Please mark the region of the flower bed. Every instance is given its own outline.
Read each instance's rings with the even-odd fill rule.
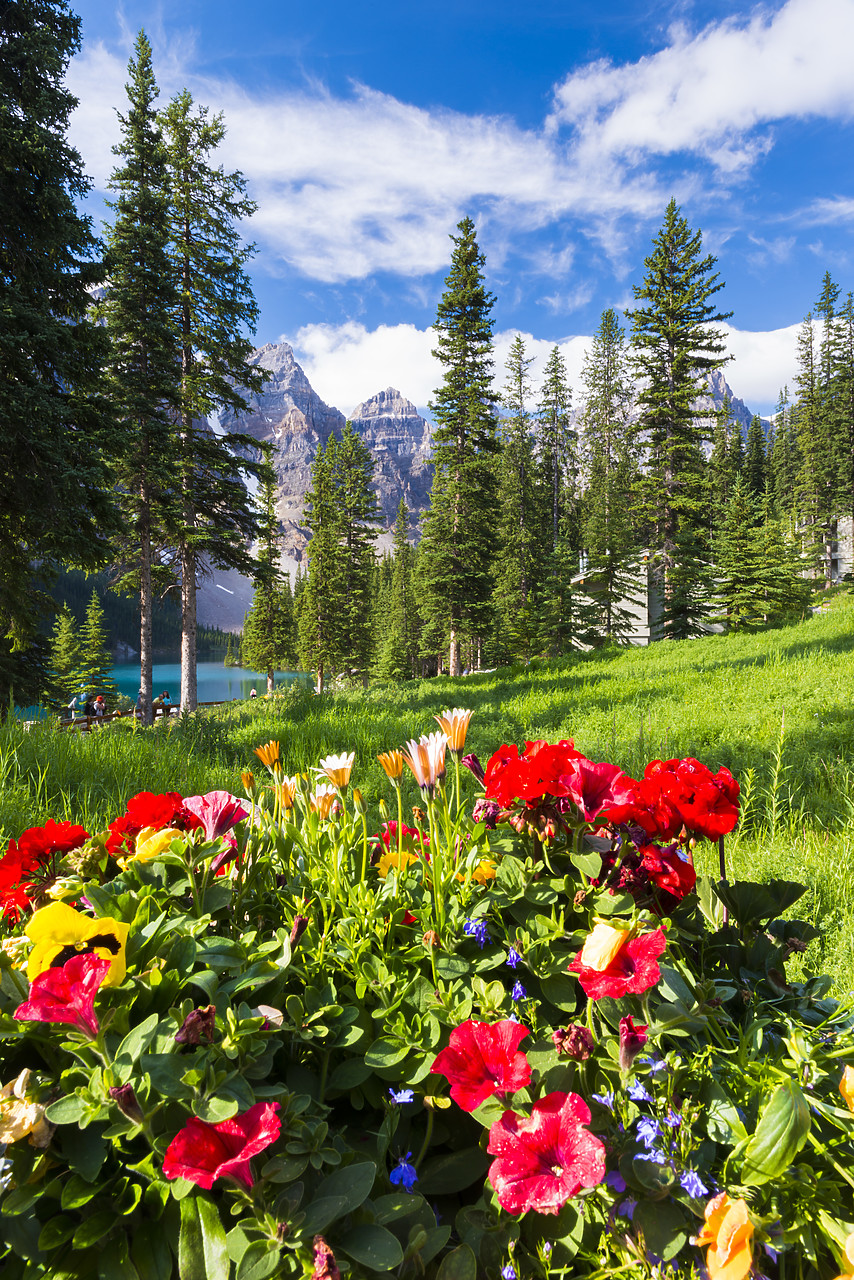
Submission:
[[[371,816],[351,780],[353,756],[328,757],[311,778],[285,776],[275,741],[256,749],[267,777],[242,776],[246,797],[137,794],[105,833],[57,822],[22,833],[0,861],[3,922],[0,1034],[5,1044],[0,1140],[7,1143],[0,1201],[0,1256],[4,1276],[146,1280],[395,1274],[453,1280],[571,1276],[833,1277],[854,1274],[854,1017],[828,995],[828,980],[789,981],[785,963],[816,931],[787,913],[803,891],[793,882],[727,884],[722,841],[738,822],[738,783],[694,760],[652,761],[639,781],[580,755],[569,741],[500,747],[485,767],[463,753],[469,712],[439,716],[441,731],[380,756],[394,799]],[[696,877],[692,848],[702,839],[719,843],[721,878]],[[422,802],[404,822],[402,776],[408,765],[421,788]]]

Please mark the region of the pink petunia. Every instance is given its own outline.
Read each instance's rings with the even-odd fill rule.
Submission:
[[[634,937],[626,933],[626,941],[604,967],[599,969],[581,962],[583,947],[569,967],[569,972],[576,974],[586,995],[594,1000],[605,997],[620,998],[626,995],[640,994],[657,984],[661,976],[657,960],[666,948],[665,930],[660,928]]]
[[[18,1020],[71,1024],[94,1038],[99,1033],[99,1024],[94,1012],[94,999],[111,966],[111,961],[95,954],[81,953],[72,956],[62,967],[48,968],[33,980],[28,1000],[20,1004],[13,1015]]]
[[[624,774],[618,767],[606,762],[596,763],[582,756],[568,762],[562,781],[567,790],[567,796],[576,806],[585,822],[593,822],[606,806],[623,804],[632,798],[637,784],[634,779]]]
[[[239,822],[250,815],[239,798],[224,790],[216,790],[205,794],[188,797],[183,802],[184,810],[194,815],[199,821],[204,830],[206,841],[212,841],[227,833]]]
[[[193,1116],[173,1138],[164,1154],[163,1173],[168,1179],[183,1178],[209,1191],[217,1178],[231,1177],[250,1190],[254,1183],[250,1160],[272,1144],[279,1136],[281,1124],[277,1114],[281,1104],[260,1102],[242,1114],[214,1125]]]
[[[431,1072],[444,1074],[450,1082],[450,1096],[463,1110],[471,1112],[496,1092],[512,1093],[526,1086],[531,1079],[531,1069],[526,1057],[518,1048],[519,1042],[530,1033],[523,1025],[508,1019],[492,1024],[469,1020],[452,1030],[448,1047],[441,1051],[431,1067]]]
[[[487,1151],[496,1157],[489,1170],[489,1177],[502,1207],[510,1213],[519,1214],[532,1210],[546,1214],[557,1214],[563,1205],[581,1189],[595,1186],[603,1180],[605,1173],[605,1149],[601,1141],[587,1130],[592,1113],[577,1094],[554,1092],[533,1104],[530,1118],[508,1111],[491,1126]]]

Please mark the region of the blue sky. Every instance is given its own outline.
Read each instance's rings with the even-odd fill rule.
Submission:
[[[845,294],[854,287],[852,150],[854,113],[854,0],[790,0],[753,7],[716,0],[654,4],[580,0],[522,5],[505,0],[435,0],[431,3],[182,0],[167,5],[136,1],[70,0],[83,22],[83,47],[70,66],[69,85],[79,99],[71,134],[96,185],[88,205],[100,222],[132,43],[141,26],[152,42],[162,104],[183,86],[226,118],[223,164],[243,171],[259,210],[245,230],[259,248],[250,273],[261,312],[256,342],[289,340],[320,396],[344,410],[391,384],[425,409],[438,377],[430,329],[451,253],[448,236],[465,213],[475,218],[495,306],[497,381],[512,337],[521,331],[539,369],[555,342],[563,348],[578,399],[584,350],[605,306],[627,307],[671,194],[719,261],[722,310],[732,310],[728,382],[755,412],[769,413],[782,383],[794,379],[795,334],[828,269]]]

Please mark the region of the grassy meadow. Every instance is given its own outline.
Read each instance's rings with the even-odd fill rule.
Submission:
[[[653,757],[694,755],[714,769],[726,764],[742,783],[743,818],[727,847],[732,878],[791,878],[808,883],[808,894],[793,910],[825,930],[823,939],[810,945],[803,964],[832,974],[839,992],[854,990],[854,596],[846,591],[834,596],[827,611],[786,629],[748,636],[713,636],[697,641],[654,645],[647,649],[614,649],[454,679],[442,678],[319,697],[300,693],[225,706],[143,730],[121,721],[90,735],[61,734],[50,727],[9,722],[0,728],[0,835],[3,841],[48,818],[73,819],[96,831],[124,809],[126,798],[138,790],[177,790],[186,795],[221,787],[240,791],[240,771],[254,764],[253,748],[271,738],[280,739],[285,769],[291,773],[311,768],[324,753],[356,750],[354,781],[370,800],[390,792],[375,755],[434,728],[433,716],[447,707],[464,706],[474,710],[467,747],[486,759],[501,742],[570,737],[590,758],[610,760],[636,776]],[[712,871],[714,850],[706,846],[698,852],[698,865]]]

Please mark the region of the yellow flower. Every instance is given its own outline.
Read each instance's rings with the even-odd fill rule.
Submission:
[[[692,1242],[698,1246],[709,1245],[706,1259],[710,1280],[745,1280],[752,1267],[752,1240],[754,1228],[749,1218],[746,1202],[742,1199],[732,1201],[723,1191],[708,1203],[705,1210],[705,1224],[702,1232]]]
[[[377,756],[378,760],[390,781],[398,786],[402,775],[404,766],[404,760],[403,753],[399,750],[394,750],[387,753],[382,753]]]
[[[845,1243],[844,1254],[842,1261],[846,1266],[846,1271],[835,1278],[835,1280],[854,1280],[854,1248],[854,1232],[848,1235]]]
[[[24,931],[34,945],[29,957],[27,972],[30,981],[51,967],[60,967],[77,953],[95,954],[110,961],[111,965],[103,984],[107,986],[119,985],[124,979],[126,972],[126,947],[129,925],[110,917],[92,918],[76,911],[65,903],[55,902],[35,912]]]
[[[854,1113],[854,1067],[847,1065],[845,1069],[839,1085],[839,1091],[849,1109]]]
[[[483,886],[488,882],[495,879],[497,869],[494,861],[487,859],[482,859],[475,868],[472,874],[472,881]]]
[[[317,772],[326,776],[333,785],[341,789],[345,788],[348,784],[355,756],[354,751],[348,754],[330,755],[320,761]]]
[[[598,971],[605,970],[632,936],[630,930],[623,928],[616,928],[604,922],[598,922],[588,936],[582,949],[580,957],[581,964]]]
[[[255,789],[255,779],[253,773],[249,770],[245,770],[241,772],[241,781],[245,791],[250,795],[252,795]]]
[[[253,750],[264,765],[276,772],[280,765],[280,745],[278,741],[272,740],[267,743]]]
[[[45,1148],[49,1144],[53,1129],[44,1118],[44,1107],[35,1102],[26,1100],[32,1073],[29,1069],[24,1069],[15,1080],[0,1089],[0,1143],[13,1143],[28,1135],[32,1146]]]
[[[461,755],[464,748],[468,727],[473,711],[455,707],[453,710],[445,710],[441,715],[433,716],[448,740],[448,748],[453,754]]]
[[[393,869],[402,870],[412,863],[418,860],[416,855],[405,851],[399,853],[388,851],[377,862],[377,871],[381,878],[385,879],[389,871]]]
[[[124,868],[129,862],[136,861],[148,862],[154,860],[166,851],[174,839],[187,840],[187,833],[175,828],[166,828],[158,830],[151,827],[144,827],[137,835],[135,845],[135,852],[120,860],[120,864]]]

